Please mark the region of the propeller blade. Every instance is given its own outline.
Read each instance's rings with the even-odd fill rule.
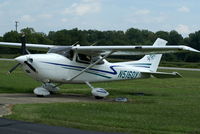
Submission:
[[[37,72],[35,68],[30,64],[26,61],[23,62],[28,66],[29,66],[29,67],[32,71]]]
[[[24,33],[21,37],[21,45],[22,43],[21,48],[21,53],[22,55],[29,54],[31,53],[26,49],[26,38]]]
[[[22,55],[26,54],[26,40],[25,35],[24,33],[21,37],[21,45],[22,43],[21,48],[21,53]]]
[[[13,68],[11,68],[8,72],[9,74],[13,72],[20,64],[21,66],[21,63],[16,64]]]

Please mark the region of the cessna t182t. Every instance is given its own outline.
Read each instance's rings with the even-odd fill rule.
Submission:
[[[101,82],[119,80],[135,79],[155,77],[158,78],[172,78],[181,77],[179,73],[173,72],[174,73],[156,72],[163,53],[167,53],[180,52],[195,52],[199,53],[199,51],[187,46],[180,46],[174,45],[166,46],[167,41],[159,38],[154,42],[153,46],[79,46],[81,45],[65,46],[46,45],[38,44],[25,44],[25,37],[22,38],[22,43],[16,43],[0,42],[0,45],[4,46],[15,47],[21,47],[22,52],[22,56],[16,57],[14,60],[19,63],[11,69],[10,68],[10,73],[16,69],[19,65],[23,68],[24,72],[34,79],[41,82],[42,86],[34,89],[33,92],[38,96],[45,96],[50,95],[51,92],[55,92],[60,89],[58,88],[61,84],[74,83],[84,83],[88,85],[91,89],[91,93],[97,98],[103,98],[110,94],[104,88],[97,88],[93,87],[90,83],[95,82]],[[111,63],[106,60],[106,58],[111,55],[144,55],[144,57],[137,61],[121,62],[115,63]],[[48,49],[48,52],[44,54],[31,54],[26,48],[37,48]]]

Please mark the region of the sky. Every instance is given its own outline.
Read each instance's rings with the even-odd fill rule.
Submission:
[[[184,36],[188,36],[188,34],[196,31],[200,30],[200,7],[199,9],[200,1],[198,0],[0,0],[0,36],[12,30],[15,30],[15,21],[19,22],[18,30],[23,28],[30,27],[34,28],[38,32],[43,32],[47,34],[50,31],[56,31],[64,29],[70,29],[77,28],[83,30],[87,30],[89,29],[105,31],[108,30],[121,30],[125,31],[130,28],[144,29],[155,32],[160,30],[167,31],[175,30]]]

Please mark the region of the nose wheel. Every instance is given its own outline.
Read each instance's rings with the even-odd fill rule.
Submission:
[[[50,95],[50,92],[46,89],[42,87],[44,86],[39,87],[35,88],[33,92],[34,92],[34,95],[35,93],[37,97],[44,97]]]
[[[35,88],[33,92],[34,92],[34,95],[35,93],[38,97],[42,97],[50,95],[52,93],[54,93],[58,91],[59,89],[60,88],[56,86],[52,83],[45,83],[40,87]]]

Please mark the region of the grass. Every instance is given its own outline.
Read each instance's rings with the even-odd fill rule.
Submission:
[[[177,71],[184,76],[184,78],[178,79],[153,79],[133,80],[92,84],[94,85],[92,86],[106,88],[110,93],[109,98],[122,97],[126,97],[130,100],[126,103],[108,102],[99,101],[95,102],[59,103],[47,104],[25,104],[15,105],[13,108],[13,114],[5,117],[7,118],[47,124],[67,127],[110,132],[121,132],[137,134],[192,134],[196,134],[200,133],[200,113],[199,115],[200,107],[200,72],[190,71]],[[40,86],[40,83],[34,81],[25,75],[18,69],[9,76],[4,73],[16,63],[4,64],[0,63],[0,92],[7,92],[11,93],[22,92],[31,92],[35,87]],[[61,87],[60,93],[80,93],[87,96],[91,96],[89,88],[85,85],[68,84]],[[143,95],[139,95],[136,93],[143,93]]]
[[[191,63],[185,62],[172,62],[164,61],[162,62],[161,62],[160,66],[170,67],[174,67],[189,68],[200,68],[200,63],[198,62],[194,63],[196,62],[189,62]]]
[[[9,74],[7,74],[8,70],[12,68],[12,67],[18,63],[14,62],[0,61],[0,93],[25,93],[29,92],[29,93],[33,91],[33,88],[38,86],[41,85],[40,83],[33,80],[29,77],[24,74],[21,70],[21,68],[17,68],[13,73]]]
[[[18,54],[0,54],[0,58],[8,58],[12,59],[20,55]]]
[[[133,133],[161,133],[165,134],[172,133],[200,133],[199,124],[199,106],[195,107],[192,105],[181,103],[177,104],[171,103],[164,103],[160,101],[148,102],[139,102],[141,103],[135,102],[125,104],[119,103],[65,103],[43,104],[21,105],[16,105],[14,108],[14,114],[7,118],[29,121],[39,123],[44,123],[52,125],[56,125],[68,127],[73,127],[77,128],[94,130],[105,131],[115,131]]]

